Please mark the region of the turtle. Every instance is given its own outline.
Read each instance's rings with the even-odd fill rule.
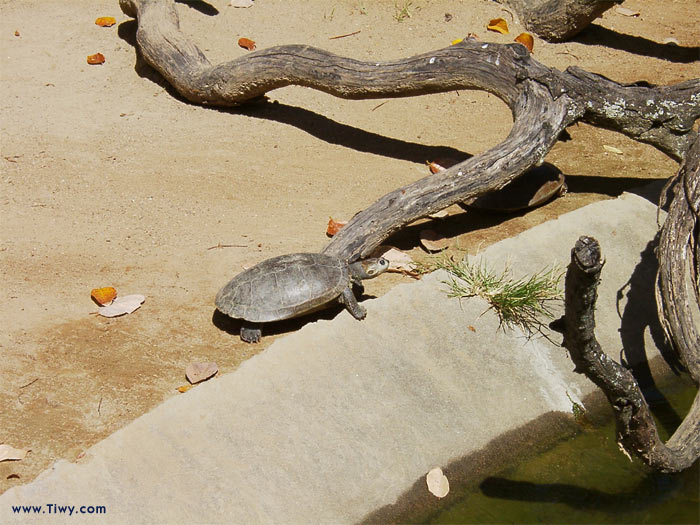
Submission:
[[[256,344],[261,338],[260,324],[297,317],[315,311],[336,300],[343,304],[352,316],[359,320],[365,319],[366,309],[358,303],[353,291],[353,285],[363,291],[361,280],[373,278],[389,269],[389,263],[384,257],[372,258],[349,263],[341,258],[320,253],[296,253],[278,256],[264,261],[235,276],[217,294],[215,301],[217,309],[224,314],[242,321],[240,336],[243,341]]]

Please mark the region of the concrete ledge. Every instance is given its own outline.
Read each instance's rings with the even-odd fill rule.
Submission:
[[[345,311],[332,321],[318,321],[278,341],[233,372],[169,400],[90,449],[77,464],[62,461],[28,485],[16,487],[0,496],[0,523],[75,520],[75,516],[13,514],[11,505],[102,505],[108,508],[100,523],[196,522],[200,523],[347,523],[359,521],[381,507],[392,504],[432,468],[481,451],[496,437],[522,427],[552,411],[571,412],[571,399],[578,402],[595,387],[573,371],[565,350],[543,339],[527,339],[521,333],[499,331],[497,319],[482,300],[459,301],[445,297],[442,272],[436,272],[419,282],[400,285],[379,299],[366,302],[369,317],[360,324]],[[580,235],[591,235],[600,240],[606,259],[598,307],[598,336],[605,349],[617,359],[626,344],[642,344],[635,353],[628,347],[627,358],[643,364],[660,353],[653,344],[656,331],[653,295],[648,298],[654,270],[645,254],[656,232],[656,206],[638,195],[626,194],[617,200],[595,203],[488,248],[481,256],[489,267],[509,261],[516,274],[528,274],[552,263],[567,264],[571,247]]]

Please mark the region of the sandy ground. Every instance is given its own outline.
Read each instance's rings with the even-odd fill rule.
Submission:
[[[0,491],[29,481],[58,458],[76,459],[83,450],[176,393],[188,362],[216,361],[224,374],[267,346],[277,335],[266,336],[259,345],[245,345],[214,319],[213,299],[218,289],[243,268],[278,254],[322,249],[329,216],[345,220],[388,191],[428,175],[425,162],[439,157],[480,153],[506,136],[512,119],[506,106],[494,96],[473,91],[387,101],[344,101],[305,88],[289,87],[270,93],[273,105],[224,111],[191,105],[178,98],[155,72],[138,60],[134,45],[135,24],[120,12],[117,0],[0,1],[1,89],[1,227],[0,442],[32,449],[24,461],[0,463]],[[234,9],[221,1],[177,3],[183,29],[215,63],[247,53],[235,44],[240,36],[255,39],[259,48],[301,42],[359,59],[392,59],[440,48],[472,31],[487,41],[508,42],[523,29],[498,4],[486,1],[306,1],[257,0],[251,9]],[[641,17],[632,18],[611,12],[574,42],[555,45],[535,40],[535,59],[558,68],[576,65],[620,81],[677,82],[700,75],[697,61],[700,19],[696,0],[625,1],[625,7],[641,10]],[[452,252],[472,251],[589,202],[615,196],[650,179],[666,179],[678,167],[661,153],[616,134],[581,125],[571,128],[572,141],[558,144],[547,158],[567,174],[570,191],[565,197],[525,215],[501,217],[451,208],[449,218],[433,221],[429,227],[454,239]],[[90,289],[114,285],[122,295],[138,292],[148,297],[140,311],[118,319],[96,317]],[[390,242],[421,258],[417,227],[410,227]],[[368,294],[378,295],[406,277],[391,274],[368,284]],[[501,15],[511,23],[510,36],[485,31],[486,21]],[[116,16],[118,25],[102,29],[93,23],[98,16]],[[87,65],[85,56],[100,52],[107,58],[102,66]],[[398,7],[408,6],[411,17],[398,22]],[[277,334],[299,327],[300,321],[276,328]],[[624,151],[621,156],[603,150],[606,143]],[[660,44],[667,37],[677,38],[679,47]]]

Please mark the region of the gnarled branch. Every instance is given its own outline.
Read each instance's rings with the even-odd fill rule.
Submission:
[[[597,298],[597,288],[604,262],[598,242],[591,237],[581,237],[572,249],[571,260],[566,276],[565,289],[564,345],[569,351],[577,372],[583,373],[603,391],[614,410],[616,422],[618,441],[625,450],[636,454],[651,467],[664,472],[678,472],[691,466],[700,456],[700,393],[696,397],[689,413],[670,439],[664,444],[660,438],[648,406],[632,373],[609,357],[602,351],[595,335],[595,305]]]

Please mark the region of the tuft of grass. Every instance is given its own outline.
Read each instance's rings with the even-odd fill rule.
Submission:
[[[509,328],[518,327],[530,335],[536,332],[543,333],[544,324],[542,318],[553,319],[554,315],[551,309],[552,304],[563,299],[563,292],[560,286],[564,271],[553,266],[548,270],[544,269],[532,276],[514,279],[508,267],[499,273],[488,270],[484,264],[478,265],[463,262],[459,263],[449,260],[444,260],[437,264],[438,268],[446,270],[450,276],[450,281],[444,281],[449,287],[448,296],[462,298],[478,296],[486,300],[499,317],[501,324]]]
[[[395,3],[395,8],[394,19],[400,23],[412,16],[410,9],[412,5],[412,1],[405,0],[402,5]]]

